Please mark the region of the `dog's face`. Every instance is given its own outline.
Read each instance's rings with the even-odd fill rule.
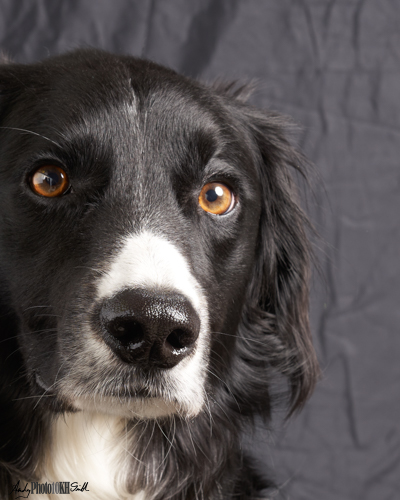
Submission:
[[[262,194],[253,151],[243,123],[216,92],[189,81],[168,70],[131,58],[82,55],[31,67],[8,67],[8,99],[2,112],[0,161],[1,261],[8,264],[3,272],[20,325],[18,342],[34,393],[63,407],[104,411],[131,417],[154,417],[177,413],[184,416],[195,416],[205,405],[207,391],[211,390],[213,377],[228,365],[256,255]]]
[[[31,66],[5,65],[0,68],[0,259],[2,308],[13,313],[16,337],[12,355],[24,367],[15,373],[28,379],[31,395],[41,407],[57,411],[89,410],[111,413],[130,418],[155,418],[175,414],[185,417],[196,416],[218,392],[218,401],[231,398],[239,408],[268,408],[268,383],[261,371],[269,364],[290,377],[293,406],[301,405],[313,387],[317,369],[308,329],[307,308],[308,255],[303,216],[297,205],[287,166],[297,167],[301,159],[284,138],[281,120],[276,115],[260,113],[241,102],[229,89],[208,88],[149,62],[91,51],[81,51]]]

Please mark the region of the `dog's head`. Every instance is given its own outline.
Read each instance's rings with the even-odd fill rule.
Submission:
[[[242,413],[269,408],[266,369],[270,366],[290,377],[293,409],[302,404],[314,385],[317,369],[308,326],[308,292],[309,256],[304,217],[298,205],[289,169],[301,167],[302,159],[284,137],[285,122],[273,114],[260,112],[243,103],[238,93],[228,87],[206,87],[150,62],[93,51],[80,51],[33,65],[6,64],[0,67],[0,268],[2,284],[3,338],[11,338],[7,358],[16,378],[27,381],[31,397],[43,396],[38,404],[53,411],[96,410],[133,418],[155,418],[177,413],[185,417],[198,415],[211,399],[238,408]]]

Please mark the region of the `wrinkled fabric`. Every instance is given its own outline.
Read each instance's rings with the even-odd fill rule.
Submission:
[[[395,500],[400,498],[400,136],[400,2],[396,0],[213,0],[76,0],[72,1],[36,0],[0,0],[0,49],[18,62],[30,62],[80,46],[89,46],[146,57],[207,82],[220,78],[258,81],[258,89],[250,100],[254,105],[279,111],[291,116],[301,126],[297,139],[302,149],[316,166],[306,208],[319,234],[314,243],[319,269],[314,275],[311,308],[313,332],[324,375],[313,396],[300,415],[283,425],[281,412],[276,414],[274,430],[270,433],[262,424],[246,441],[260,470],[272,473],[279,485],[277,498],[300,500]]]

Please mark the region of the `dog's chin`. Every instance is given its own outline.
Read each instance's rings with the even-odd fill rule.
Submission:
[[[198,404],[184,405],[177,401],[164,399],[160,397],[147,397],[141,398],[137,397],[123,398],[108,396],[95,398],[90,396],[84,397],[73,398],[72,405],[75,410],[93,413],[102,413],[132,420],[142,420],[161,419],[175,415],[186,419],[195,417],[202,411],[202,405]]]

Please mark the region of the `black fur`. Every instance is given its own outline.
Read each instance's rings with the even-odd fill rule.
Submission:
[[[0,340],[0,478],[2,499],[18,479],[34,480],[54,414],[75,410],[54,391],[45,394],[35,375],[39,373],[47,386],[64,373],[57,360],[66,335],[73,337],[69,349],[78,353],[80,340],[72,335],[94,298],[95,271],[104,268],[112,257],[116,239],[130,228],[133,219],[140,228],[144,220],[175,242],[192,265],[193,273],[206,291],[211,320],[212,340],[207,388],[209,406],[190,422],[177,416],[152,422],[130,422],[128,426],[142,427],[134,450],[140,461],[132,460],[129,480],[132,492],[146,487],[155,499],[255,499],[268,482],[257,478],[239,446],[240,430],[257,413],[268,419],[271,409],[271,385],[280,372],[290,383],[290,413],[302,407],[314,386],[319,369],[310,337],[308,315],[309,246],[305,230],[307,220],[299,207],[290,169],[303,170],[304,161],[285,137],[286,122],[275,114],[254,109],[240,99],[247,90],[220,84],[210,88],[149,62],[85,49],[32,65],[5,64],[0,67]],[[50,160],[67,168],[72,180],[72,191],[58,199],[43,199],[31,193],[28,182],[33,167]],[[232,218],[210,218],[197,207],[198,191],[204,183],[214,179],[227,181],[239,195],[239,204]],[[126,116],[125,107],[134,104],[139,110],[134,130]]]

